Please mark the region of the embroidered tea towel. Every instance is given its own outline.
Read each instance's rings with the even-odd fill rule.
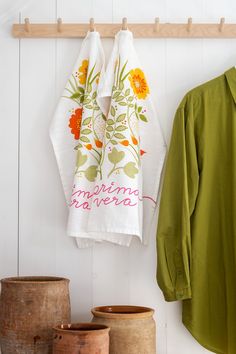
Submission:
[[[94,173],[95,182],[93,192],[89,189],[81,190],[81,186],[74,184],[74,188],[68,227],[70,235],[75,229],[75,215],[78,211],[78,207],[87,213],[87,230],[92,238],[105,240],[129,247],[131,240],[135,235],[142,243],[147,244],[151,224],[156,208],[158,190],[161,172],[165,155],[166,147],[159,124],[151,99],[147,81],[136,54],[133,44],[133,37],[130,31],[120,31],[116,36],[113,51],[105,74],[101,76],[98,91],[98,102],[106,118],[103,138],[99,152],[99,164],[90,166]],[[79,221],[76,226],[77,232],[81,229]]]
[[[89,32],[83,42],[79,55],[72,73],[67,83],[62,96],[56,109],[50,129],[50,135],[57,161],[63,186],[66,200],[69,207],[72,202],[72,207],[69,208],[72,212],[69,225],[68,234],[71,236],[79,236],[81,231],[87,231],[88,209],[73,204],[73,197],[72,188],[77,190],[79,188],[81,192],[92,193],[94,186],[94,182],[97,172],[97,165],[100,160],[104,128],[105,126],[105,118],[97,103],[97,88],[100,76],[104,70],[105,61],[99,33],[95,31]],[[92,245],[93,240],[84,238],[77,239],[78,247],[86,247]]]

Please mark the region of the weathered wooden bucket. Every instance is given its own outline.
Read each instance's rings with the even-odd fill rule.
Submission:
[[[2,354],[34,354],[45,354],[52,353],[53,335],[53,327],[58,324],[70,322],[69,279],[57,277],[31,276],[29,277],[18,277],[1,279],[0,314],[0,345]]]
[[[89,323],[79,323],[77,324],[73,324],[61,325],[54,328],[53,354],[109,354],[109,328],[104,325]]]
[[[155,322],[153,318],[154,310],[150,308],[137,306],[102,306],[100,307],[96,307],[92,309],[93,316],[92,322],[103,324],[110,327],[110,354],[156,354],[156,329]]]

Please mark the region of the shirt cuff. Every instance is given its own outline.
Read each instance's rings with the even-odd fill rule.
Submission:
[[[166,301],[168,302],[182,300],[191,299],[192,294],[191,293],[191,287],[187,287],[187,288],[175,290],[173,291],[167,291],[163,292],[165,300]]]

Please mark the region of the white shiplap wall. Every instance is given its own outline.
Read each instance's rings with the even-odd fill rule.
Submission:
[[[156,16],[160,16],[162,21],[181,22],[192,16],[195,21],[214,22],[224,15],[228,21],[236,22],[236,3],[232,0],[181,0],[177,1],[163,0],[67,0],[0,0],[0,199],[0,277],[33,274],[63,275],[71,279],[71,292],[73,320],[80,321],[90,320],[90,310],[94,305],[111,304],[138,304],[152,307],[156,310],[158,354],[202,354],[208,352],[193,339],[181,323],[181,308],[179,303],[165,303],[155,280],[156,261],[154,224],[149,247],[144,247],[135,241],[129,249],[111,245],[97,245],[90,249],[78,250],[73,240],[65,235],[67,210],[52,148],[49,140],[48,131],[54,108],[73,65],[81,45],[81,39],[43,39],[15,40],[10,35],[11,24],[29,17],[32,22],[52,22],[58,17],[62,17],[64,22],[87,22],[92,15],[97,22],[116,22],[126,15],[130,22],[152,22]],[[188,40],[136,39],[136,47],[147,74],[155,103],[167,141],[169,141],[174,112],[183,95],[191,88],[218,75],[236,63],[236,40]],[[112,40],[108,39],[102,41],[108,57],[112,47]]]

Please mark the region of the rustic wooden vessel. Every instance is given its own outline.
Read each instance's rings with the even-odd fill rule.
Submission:
[[[64,323],[68,323],[70,319],[69,279],[57,277],[15,277],[1,280],[0,313],[0,345],[2,354],[45,354],[52,353],[53,335],[53,331],[52,327],[58,324]]]
[[[110,327],[110,347],[109,354],[156,354],[156,329],[155,322],[153,318],[154,310],[146,307],[132,306],[104,306],[100,307],[96,307],[92,309],[93,316],[92,323],[100,323]]]
[[[54,328],[53,354],[109,354],[109,329],[107,326],[98,324],[90,323],[81,323],[77,324],[73,324],[61,325]]]

